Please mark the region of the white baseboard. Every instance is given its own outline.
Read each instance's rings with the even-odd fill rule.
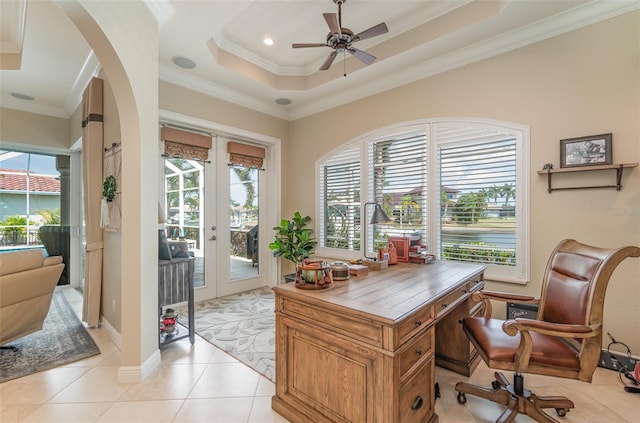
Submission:
[[[112,341],[120,351],[121,349],[121,336],[103,315],[101,315],[100,320],[102,328],[106,331]]]
[[[119,383],[139,383],[145,380],[161,363],[161,356],[159,348],[140,366],[121,366],[118,370],[117,379]],[[121,349],[121,336],[108,321],[108,320],[101,316],[101,326],[108,334],[112,341],[120,351]]]
[[[128,384],[129,383],[142,383],[161,363],[161,356],[159,348],[140,366],[122,366],[118,369],[117,378],[118,383]]]

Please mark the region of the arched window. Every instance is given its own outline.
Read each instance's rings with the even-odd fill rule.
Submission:
[[[487,266],[487,279],[524,283],[529,277],[528,229],[529,225],[528,186],[528,160],[529,130],[525,126],[485,120],[441,119],[408,123],[373,131],[346,143],[317,162],[319,203],[318,218],[318,253],[325,256],[350,258],[375,257],[377,249],[386,244],[389,237],[406,237],[412,247],[409,256],[427,252],[441,259],[479,263]],[[385,223],[369,224],[374,207],[365,208],[366,203],[380,204],[391,220]]]

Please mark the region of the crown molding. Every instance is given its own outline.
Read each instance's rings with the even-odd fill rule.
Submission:
[[[82,101],[84,91],[92,78],[98,76],[101,69],[101,64],[91,49],[78,75],[75,80],[69,93],[64,103],[64,112],[67,118],[71,116],[80,105]]]
[[[171,4],[169,0],[144,0],[144,3],[147,7],[154,17],[157,23],[159,28],[175,13],[175,10]]]
[[[291,109],[289,113],[289,120],[300,119],[329,109],[423,79],[519,48],[582,28],[589,25],[640,9],[640,2],[636,0],[620,2],[607,2],[595,1],[568,12],[563,13],[513,31],[492,38],[421,63],[403,68],[380,77],[375,80],[341,92]]]
[[[277,106],[268,102],[249,95],[243,94],[236,90],[214,83],[192,75],[185,75],[185,73],[166,65],[159,65],[159,79],[174,84],[226,101],[278,118],[288,120],[288,113]]]

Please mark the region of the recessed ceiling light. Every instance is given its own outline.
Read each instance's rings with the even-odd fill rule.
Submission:
[[[265,37],[263,41],[265,45],[270,46],[274,44],[274,40],[269,37]]]
[[[196,63],[193,61],[189,59],[184,57],[177,56],[172,58],[173,63],[179,67],[186,69],[192,69],[196,67]]]
[[[275,100],[276,103],[280,105],[288,105],[292,103],[293,102],[289,99],[285,98],[279,98]]]
[[[31,96],[19,93],[11,93],[12,96],[19,99],[24,100],[32,101],[36,99],[35,98]]]

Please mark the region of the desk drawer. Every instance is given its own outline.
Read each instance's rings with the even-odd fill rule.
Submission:
[[[419,361],[429,356],[433,350],[434,329],[432,327],[417,336],[405,346],[399,356],[399,362],[400,378],[402,380],[410,369]]]
[[[413,378],[401,388],[399,398],[399,423],[414,423],[426,421],[425,418],[433,413],[435,399],[434,396],[434,361],[431,357],[420,369]]]
[[[434,320],[433,311],[433,307],[429,306],[426,306],[407,318],[398,325],[397,330],[399,346],[403,344],[411,338],[416,333],[426,328]]]
[[[359,320],[343,314],[338,314],[334,312],[317,308],[313,306],[307,305],[294,300],[286,299],[282,303],[282,312],[290,316],[304,320],[313,322],[315,326],[324,327],[333,332],[336,332],[378,347],[382,346],[382,326],[371,322]]]
[[[447,295],[436,302],[436,309],[437,317],[440,317],[458,303],[467,297],[469,293],[469,287],[467,283],[463,287],[459,288],[455,291]]]

